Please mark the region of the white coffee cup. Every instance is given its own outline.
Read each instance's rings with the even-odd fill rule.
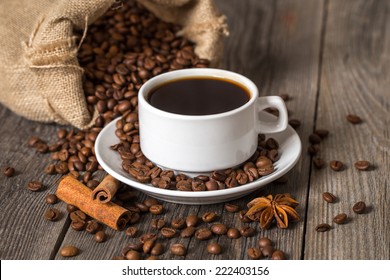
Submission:
[[[225,70],[206,68],[194,68],[169,72],[157,76],[149,80],[140,88],[138,96],[138,103],[140,134],[141,149],[145,156],[154,163],[165,168],[186,172],[204,172],[234,167],[244,162],[252,156],[256,150],[258,142],[258,133],[269,134],[286,130],[288,121],[287,110],[283,100],[277,96],[271,96],[259,97],[256,85],[249,79],[239,74]],[[240,84],[250,95],[249,101],[236,109],[219,114],[195,116],[175,114],[157,109],[148,102],[148,98],[151,91],[168,82],[181,79],[188,79],[193,77],[212,77]],[[259,119],[259,112],[270,107],[278,108],[279,116],[277,121],[270,123],[265,122]]]

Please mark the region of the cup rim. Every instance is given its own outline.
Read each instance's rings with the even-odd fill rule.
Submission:
[[[255,102],[259,95],[257,86],[248,78],[238,73],[226,70],[211,68],[190,68],[188,69],[184,69],[176,70],[157,75],[143,84],[139,90],[138,97],[138,101],[141,106],[157,115],[168,118],[186,120],[206,120],[222,118],[233,115],[239,112],[243,111],[249,107]],[[167,81],[180,79],[188,77],[215,77],[233,81],[242,85],[249,91],[251,96],[248,102],[235,109],[221,113],[206,115],[186,115],[173,113],[161,110],[150,104],[146,99],[146,97],[150,90],[154,89],[159,85],[167,82]]]

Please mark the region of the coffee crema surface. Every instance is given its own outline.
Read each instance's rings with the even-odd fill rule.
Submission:
[[[212,115],[227,112],[239,108],[250,100],[250,94],[245,87],[233,81],[221,78],[213,77],[192,77],[190,78],[178,79],[158,86],[149,93],[148,100],[151,105],[160,110],[181,115]]]

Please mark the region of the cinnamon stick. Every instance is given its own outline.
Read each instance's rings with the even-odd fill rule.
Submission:
[[[131,212],[124,208],[112,202],[102,203],[91,198],[92,191],[87,187],[71,176],[65,176],[60,182],[56,192],[58,198],[67,203],[75,206],[91,217],[99,221],[116,230],[123,230],[131,217]]]
[[[101,203],[106,203],[112,200],[116,193],[120,187],[120,182],[110,175],[107,175],[102,181],[92,192],[92,199],[96,200]]]

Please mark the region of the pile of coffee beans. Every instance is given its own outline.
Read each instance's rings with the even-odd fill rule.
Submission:
[[[285,253],[284,252],[280,250],[276,250],[273,245],[273,243],[270,239],[266,237],[263,237],[258,240],[258,247],[251,247],[247,249],[247,254],[249,258],[255,260],[260,259],[269,258],[273,260],[282,260],[286,259]]]

